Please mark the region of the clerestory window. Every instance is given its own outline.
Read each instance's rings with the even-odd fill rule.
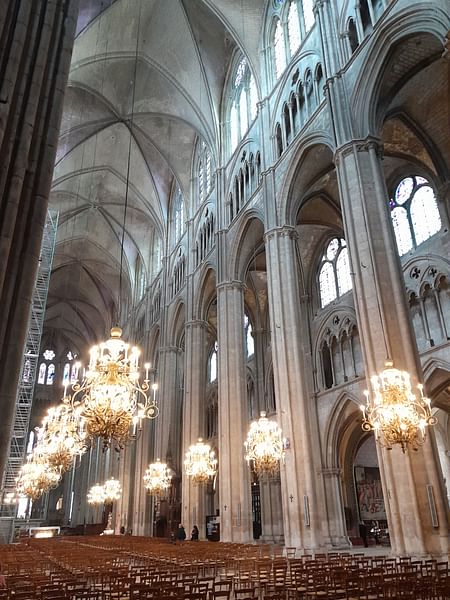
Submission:
[[[345,240],[341,238],[333,238],[327,245],[321,260],[321,264],[319,272],[319,286],[321,305],[322,309],[336,299],[352,289],[352,284],[349,259],[348,250]]]
[[[440,231],[442,224],[435,192],[427,179],[420,176],[409,176],[401,180],[396,187],[393,195],[389,202],[392,222],[399,254],[401,256],[413,249]]]
[[[256,83],[247,61],[247,57],[242,57],[237,63],[231,82],[231,100],[229,110],[229,129],[230,149],[232,153],[246,133],[257,114],[257,109],[258,95]]]

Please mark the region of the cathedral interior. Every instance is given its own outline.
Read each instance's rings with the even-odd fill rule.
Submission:
[[[183,522],[187,532],[197,523],[200,540],[295,547],[299,552],[343,550],[363,545],[366,530],[370,546],[382,545],[395,555],[448,557],[449,548],[450,418],[450,0],[70,0],[31,2],[9,0],[0,19],[0,307],[0,470],[3,474],[1,536],[8,542],[26,522],[59,528],[67,534],[98,534],[108,526],[114,533],[168,539]],[[44,495],[31,502],[23,498],[12,508],[6,502],[19,448],[22,462],[33,449],[46,410],[69,399],[88,370],[90,348],[108,339],[118,325],[125,341],[140,348],[139,367],[150,390],[143,396],[155,404],[151,418],[136,418],[121,440],[93,434],[84,451]],[[360,408],[380,393],[373,379],[391,368],[407,372],[412,384],[407,395],[426,412],[426,422],[407,444],[389,443]],[[277,424],[282,436],[282,455],[275,468],[258,470],[246,459],[248,427],[262,418]],[[200,438],[210,448],[213,473],[199,484],[187,471],[188,453]],[[171,484],[162,495],[149,495],[143,480],[150,463],[165,463]],[[86,501],[89,490],[110,478],[120,481],[121,492],[110,508]],[[30,310],[38,298],[42,305],[37,353],[30,350]],[[47,285],[40,285],[46,236],[51,232]],[[24,405],[28,407],[21,428],[17,424]],[[32,395],[27,406],[21,389]]]

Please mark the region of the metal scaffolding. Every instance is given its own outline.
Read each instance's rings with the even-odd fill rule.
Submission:
[[[3,503],[6,493],[14,491],[17,477],[25,458],[28,431],[37,372],[40,347],[42,333],[55,245],[58,220],[58,211],[48,210],[43,236],[39,261],[39,265],[32,302],[27,338],[25,346],[22,367],[17,391],[15,416],[12,431],[10,448],[3,479],[2,492],[2,504],[0,510],[1,517],[13,518],[17,507]]]

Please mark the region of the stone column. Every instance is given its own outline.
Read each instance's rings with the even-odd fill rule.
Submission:
[[[179,424],[176,419],[177,409],[180,394],[179,383],[179,361],[180,349],[174,346],[161,347],[159,353],[159,370],[161,377],[159,392],[160,399],[158,403],[159,405],[160,413],[156,421],[156,430],[155,459],[160,458],[162,462],[166,462],[168,456],[173,457],[176,462],[178,461],[179,451],[179,444],[176,437],[176,433]]]
[[[251,500],[249,470],[244,458],[244,445],[247,423],[246,378],[244,351],[244,318],[243,284],[238,281],[226,281],[217,285],[218,343],[218,393],[219,415],[219,483],[221,531],[221,541],[232,542],[248,542],[252,540],[252,523]]]
[[[330,536],[333,547],[348,547],[350,543],[347,533],[343,504],[342,491],[342,482],[341,484],[342,474],[341,469],[335,468],[323,469],[321,472],[324,480],[327,511],[327,518]]]
[[[0,62],[2,74],[0,81],[0,257],[0,304],[2,308],[2,318],[0,324],[0,404],[2,408],[0,427],[0,482],[2,478],[9,446],[17,386],[22,360],[47,208],[59,131],[65,87],[67,82],[77,14],[77,0],[48,0],[40,2],[27,2],[23,0],[11,0],[2,3],[0,14]]]
[[[265,233],[268,277],[269,311],[271,328],[275,391],[278,419],[283,435],[289,439],[290,447],[286,452],[285,465],[281,467],[281,483],[285,544],[306,549],[317,549],[325,545],[322,527],[324,519],[324,505],[322,496],[319,492],[318,469],[320,462],[320,447],[317,432],[317,422],[311,387],[312,381],[312,371],[309,341],[306,336],[307,328],[307,315],[301,316],[301,296],[299,286],[299,272],[297,264],[296,243],[297,234],[295,228],[286,226],[272,229]]]
[[[350,254],[353,277],[353,290],[367,378],[383,370],[386,359],[393,359],[395,367],[410,372],[413,388],[422,378],[421,369],[415,337],[411,322],[401,265],[396,246],[388,205],[388,198],[380,158],[379,140],[369,139],[347,143],[336,152],[336,160],[346,239]],[[389,450],[378,447],[378,453],[392,547],[394,554],[429,555],[441,555],[448,552],[448,507],[445,501],[443,483],[436,450],[433,429],[429,428],[426,444],[417,452],[409,451],[403,454],[399,446]]]
[[[204,394],[206,379],[207,347],[207,322],[198,319],[187,322],[185,328],[185,394],[183,410],[183,435],[182,452],[183,458],[190,445],[196,443],[199,437],[204,437],[205,417]],[[205,487],[192,484],[191,480],[183,472],[182,477],[182,521],[187,528],[195,524],[199,527],[201,539],[205,537]]]

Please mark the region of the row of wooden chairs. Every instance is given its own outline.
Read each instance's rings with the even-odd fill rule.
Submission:
[[[409,557],[372,557],[347,552],[296,556],[296,552],[260,551],[257,546],[234,544],[187,543],[177,545],[141,538],[110,537],[66,539],[34,542],[27,546],[0,547],[0,560],[7,578],[9,590],[1,593],[0,598],[23,600],[73,600],[79,599],[129,600],[173,598],[177,600],[254,600],[288,599],[297,600],[379,600],[442,600],[450,597],[450,581],[447,561],[416,561]]]

